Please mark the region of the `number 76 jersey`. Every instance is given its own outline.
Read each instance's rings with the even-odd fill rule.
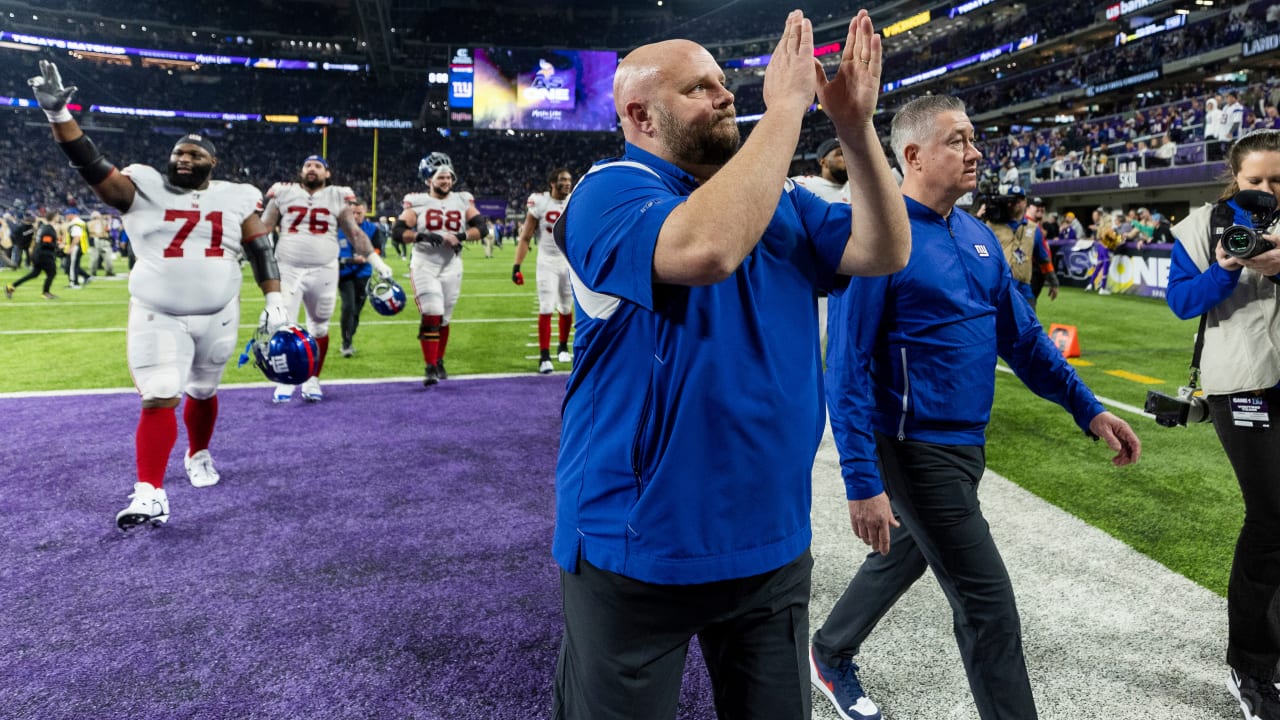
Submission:
[[[121,218],[138,262],[129,274],[129,289],[132,297],[151,308],[172,315],[205,315],[221,310],[238,295],[242,280],[240,261],[243,254],[241,232],[242,223],[262,207],[262,194],[251,185],[214,180],[203,190],[189,190],[172,186],[152,167],[134,164],[121,171],[135,184],[136,192],[132,205]]]

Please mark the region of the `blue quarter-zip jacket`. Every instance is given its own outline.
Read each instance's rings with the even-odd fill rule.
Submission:
[[[695,584],[756,575],[784,566],[810,546],[811,467],[824,427],[821,356],[816,288],[831,286],[850,232],[851,212],[848,204],[828,204],[804,188],[787,183],[780,191],[774,216],[758,243],[730,278],[708,286],[688,287],[653,283],[653,260],[657,238],[669,214],[697,189],[697,180],[670,163],[628,143],[624,157],[599,163],[580,181],[562,216],[565,254],[572,270],[576,308],[574,362],[566,390],[556,482],[556,523],[552,553],[562,568],[575,573],[581,558],[604,570],[649,583]]]
[[[912,253],[906,269],[884,277],[856,278],[829,298],[826,385],[829,412],[849,499],[867,499],[884,491],[876,463],[875,431],[904,440],[949,445],[983,445],[994,396],[997,354],[1033,392],[1068,409],[1079,427],[1088,432],[1089,421],[1104,410],[1043,330],[1033,310],[1018,291],[995,235],[979,220],[958,208],[945,217],[907,196],[906,203],[912,230]]]

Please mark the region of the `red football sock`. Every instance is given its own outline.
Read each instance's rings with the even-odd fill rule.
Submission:
[[[450,325],[442,325],[440,329],[439,342],[438,359],[443,360],[446,350],[449,334]]]
[[[540,350],[549,350],[551,331],[551,314],[538,314],[538,341]]]
[[[423,315],[421,319],[419,337],[425,364],[434,365],[437,361],[439,356],[440,334],[440,323],[443,317],[439,315]]]
[[[197,399],[188,395],[185,399],[183,413],[185,426],[189,441],[189,454],[193,455],[198,452],[208,448],[217,418],[218,408],[218,400],[216,395],[204,400]]]
[[[177,439],[177,426],[175,408],[142,408],[136,434],[136,460],[138,481],[147,483],[161,489],[168,460]]]
[[[573,317],[572,313],[559,314],[558,320],[559,342],[562,344],[567,344],[572,326]]]
[[[320,376],[326,355],[329,343],[329,336],[326,335],[315,338],[319,349],[319,358],[316,364],[315,376],[318,377]]]

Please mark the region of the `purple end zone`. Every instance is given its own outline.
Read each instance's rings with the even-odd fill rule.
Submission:
[[[166,527],[120,534],[113,522],[132,488],[138,400],[133,394],[1,399],[0,489],[0,705],[8,718],[340,718],[521,719],[547,717],[561,626],[557,567],[550,556],[554,503],[554,471],[564,377],[450,380],[426,391],[418,383],[326,384],[323,403],[272,405],[270,388],[224,389],[211,451],[223,480],[213,488],[193,489],[181,467],[187,439],[182,429],[166,475],[172,518]],[[687,669],[680,718],[713,719],[707,675],[693,644]]]

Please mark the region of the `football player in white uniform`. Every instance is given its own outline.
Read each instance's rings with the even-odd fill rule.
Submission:
[[[197,487],[212,485],[220,480],[208,450],[217,415],[217,391],[223,371],[237,344],[242,256],[247,258],[267,302],[261,320],[271,332],[287,323],[275,260],[258,213],[262,195],[251,185],[209,180],[217,159],[213,144],[201,135],[188,134],[174,144],[165,173],[137,163],[118,172],[83,132],[65,107],[77,87],[63,85],[55,64],[41,60],[41,75],[28,81],[50,122],[54,139],[102,202],[120,211],[138,261],[129,276],[130,303],[127,334],[128,365],[143,404],[136,434],[137,479],[129,506],[115,516],[120,530],[168,521],[169,505],[163,482],[167,461],[177,439],[176,407],[185,393],[183,417],[190,444],[184,462],[190,482]]]
[[[457,179],[450,157],[437,151],[422,159],[418,172],[430,188],[427,192],[409,193],[403,199],[404,209],[392,229],[392,237],[414,244],[410,266],[414,294],[421,316],[419,335],[425,367],[424,386],[431,386],[448,377],[443,362],[448,339],[451,316],[460,293],[463,269],[461,256],[462,242],[479,240],[488,232],[484,217],[479,212],[470,193],[452,190]]]
[[[820,168],[820,175],[803,175],[790,178],[797,184],[809,190],[830,203],[851,203],[850,189],[848,173],[839,141],[835,139],[829,139],[818,145],[817,156]]]
[[[304,159],[297,182],[278,182],[268,190],[262,221],[267,230],[279,227],[279,238],[275,251],[281,274],[281,286],[289,319],[296,319],[300,304],[305,307],[307,330],[317,342],[320,352],[316,373],[302,384],[302,398],[309,402],[318,402],[323,398],[319,380],[328,346],[328,327],[335,307],[339,280],[339,227],[350,240],[355,252],[366,257],[383,279],[390,279],[393,271],[374,250],[368,238],[354,218],[351,206],[357,200],[350,188],[329,184],[330,174],[328,164],[321,156],[313,155]],[[291,401],[294,385],[278,384],[273,393],[273,402],[282,403]]]
[[[569,363],[572,357],[567,345],[573,321],[573,296],[568,263],[556,243],[553,234],[554,228],[567,202],[573,186],[573,176],[567,168],[557,168],[548,175],[549,192],[535,193],[530,196],[527,203],[528,212],[519,237],[512,274],[513,283],[523,286],[524,280],[521,265],[528,253],[534,232],[538,232],[538,251],[535,277],[539,304],[538,327],[538,338],[540,353],[538,373],[551,373],[554,369],[550,354],[551,316],[553,311],[558,313],[558,360],[562,363]]]

